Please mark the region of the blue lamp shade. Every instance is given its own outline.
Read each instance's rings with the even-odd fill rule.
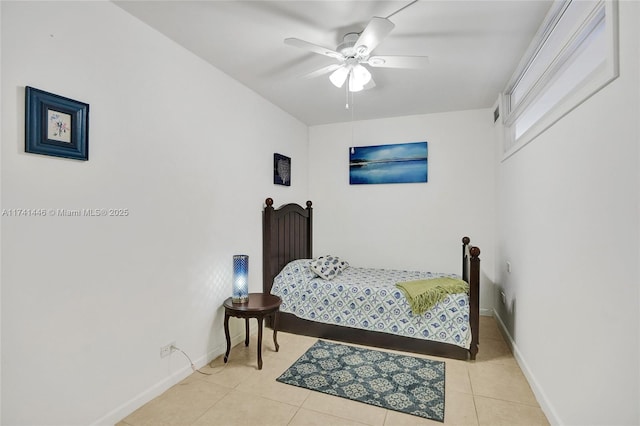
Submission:
[[[248,302],[248,269],[249,259],[248,255],[233,255],[233,284],[232,303],[244,303]]]

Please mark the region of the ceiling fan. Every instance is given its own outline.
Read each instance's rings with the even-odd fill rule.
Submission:
[[[395,56],[371,55],[373,51],[392,30],[396,26],[387,18],[373,17],[361,33],[347,33],[344,37],[342,43],[334,50],[295,38],[288,38],[284,40],[285,44],[336,59],[338,63],[327,66],[306,75],[307,79],[331,73],[329,79],[336,87],[340,88],[347,82],[348,91],[355,92],[376,87],[370,72],[366,66],[377,68],[409,68],[418,69],[423,68],[430,62],[427,56]]]

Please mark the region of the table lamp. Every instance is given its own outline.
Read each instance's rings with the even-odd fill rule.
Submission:
[[[248,255],[233,255],[233,284],[232,303],[248,303],[248,265],[249,259]]]

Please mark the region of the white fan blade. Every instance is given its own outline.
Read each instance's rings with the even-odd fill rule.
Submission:
[[[402,68],[419,69],[427,67],[429,63],[429,58],[425,56],[372,56],[367,60],[367,64],[373,67],[398,68]]]
[[[308,79],[316,78],[317,77],[328,73],[337,70],[342,65],[338,64],[333,64],[328,66],[327,66],[320,69],[307,74],[303,76],[303,78]]]
[[[371,53],[390,32],[395,26],[392,22],[385,18],[373,17],[360,35],[354,47],[356,52],[361,56],[365,56]]]
[[[306,50],[316,53],[334,58],[340,60],[344,58],[343,55],[331,49],[316,45],[306,41],[295,38],[286,38],[284,41],[285,44]]]

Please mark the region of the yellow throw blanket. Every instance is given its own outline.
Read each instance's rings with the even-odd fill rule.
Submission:
[[[468,283],[460,279],[448,277],[438,277],[436,278],[396,283],[396,286],[403,292],[409,303],[412,311],[414,315],[421,315],[442,300],[449,294],[463,293],[467,293],[469,288]]]

